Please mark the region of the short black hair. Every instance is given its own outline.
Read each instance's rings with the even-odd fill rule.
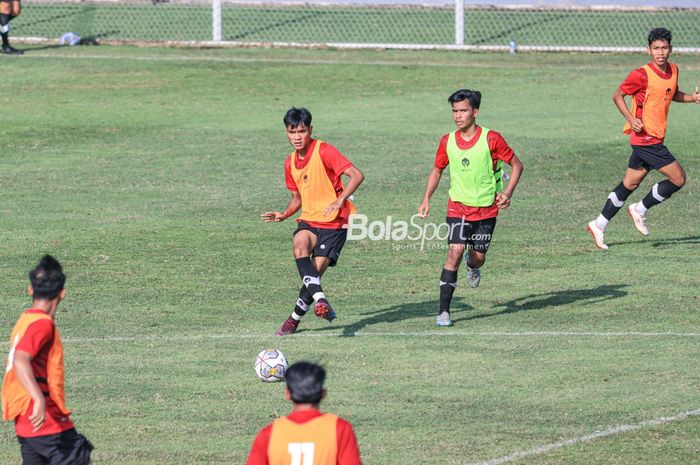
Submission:
[[[296,404],[319,404],[323,396],[323,386],[326,376],[326,370],[321,366],[312,362],[300,361],[289,366],[285,374],[285,381],[292,400]]]
[[[668,42],[669,46],[671,45],[672,37],[672,32],[664,28],[655,28],[650,31],[648,37],[648,43],[650,47],[653,42],[659,40],[663,40]]]
[[[43,300],[51,300],[57,297],[64,288],[66,277],[59,262],[55,258],[50,255],[44,255],[36,267],[29,272],[29,278],[33,291],[33,298]]]
[[[448,99],[448,103],[452,104],[466,100],[468,100],[472,109],[479,109],[480,105],[481,98],[481,94],[479,91],[466,89],[460,89],[452,94]]]
[[[303,124],[307,127],[311,127],[312,116],[308,109],[304,108],[300,108],[292,107],[286,113],[283,120],[285,127],[290,127],[295,128]]]

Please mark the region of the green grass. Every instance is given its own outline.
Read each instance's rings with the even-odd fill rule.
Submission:
[[[630,150],[610,95],[632,68],[646,62],[642,55],[493,55],[489,54],[264,50],[191,50],[76,47],[29,51],[22,59],[4,59],[0,103],[5,110],[0,133],[0,328],[6,338],[26,299],[26,272],[47,251],[62,259],[68,276],[68,296],[57,317],[66,345],[68,401],[78,428],[96,444],[96,464],[243,464],[255,433],[274,417],[289,412],[280,385],[261,384],[252,373],[255,355],[265,347],[278,347],[292,360],[321,360],[329,369],[327,408],[354,423],[365,463],[370,465],[476,463],[599,431],[700,408],[699,345],[698,156],[696,138],[700,109],[697,105],[672,105],[667,143],[689,173],[686,187],[649,214],[650,237],[640,237],[622,211],[608,229],[609,252],[596,251],[583,225],[597,214],[625,168]],[[288,106],[306,106],[313,112],[315,136],[332,142],[362,169],[367,179],[356,194],[360,210],[373,220],[408,219],[417,209],[440,136],[453,128],[446,96],[464,85],[483,91],[480,124],[501,131],[527,167],[510,209],[500,217],[479,290],[468,289],[462,272],[455,299],[454,328],[439,331],[434,325],[440,272],[446,253],[435,240],[430,249],[396,251],[391,241],[350,241],[323,284],[341,316],[332,324],[307,316],[298,335],[280,340],[271,334],[290,312],[299,284],[291,253],[293,222],[262,224],[258,214],[287,205],[282,165],[289,148],[280,120]],[[691,464],[697,459],[700,419],[696,417],[569,446],[517,461],[524,464]],[[11,424],[0,427],[0,464],[18,464],[19,451]],[[681,89],[690,90],[700,81],[700,57],[678,57]],[[444,180],[432,202],[431,222],[443,219],[447,185]],[[637,201],[660,176],[654,172],[630,201]]]
[[[387,8],[372,6],[361,7],[304,5],[300,6],[226,6],[222,12],[223,39],[227,41],[254,42],[443,44],[454,44],[454,12],[452,7],[440,8],[415,7]],[[506,45],[512,38],[520,45],[544,46],[639,47],[644,45],[645,32],[661,24],[674,31],[674,46],[679,47],[700,47],[696,26],[700,18],[700,10],[615,11],[536,9],[467,9],[465,13],[465,45]],[[28,3],[22,15],[13,22],[14,34],[22,36],[57,38],[64,32],[73,31],[85,38],[153,41],[174,40],[206,41],[212,38],[211,6],[204,6],[159,4],[101,5],[78,3],[36,4]]]

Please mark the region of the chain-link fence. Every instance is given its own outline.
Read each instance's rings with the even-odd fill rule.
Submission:
[[[313,0],[302,3],[239,3],[232,0],[34,0],[23,5],[24,11],[12,24],[14,37],[56,39],[66,32],[76,32],[85,42],[99,41],[194,42],[230,44],[324,45],[339,47],[473,48],[506,50],[512,41],[522,50],[622,50],[643,48],[645,35],[651,28],[663,26],[674,32],[674,46],[677,51],[700,51],[700,8],[604,7],[573,6],[501,7],[455,3],[422,5],[409,3],[392,5],[324,3]]]

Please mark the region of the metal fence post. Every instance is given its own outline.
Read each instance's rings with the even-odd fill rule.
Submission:
[[[464,45],[464,0],[455,0],[455,45],[460,46]]]
[[[222,0],[212,0],[212,40],[215,42],[220,42],[222,39]]]

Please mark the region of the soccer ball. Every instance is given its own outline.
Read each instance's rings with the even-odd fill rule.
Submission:
[[[283,380],[288,364],[287,358],[285,356],[281,351],[274,349],[267,349],[260,352],[257,356],[255,363],[255,374],[264,382],[275,382]]]

